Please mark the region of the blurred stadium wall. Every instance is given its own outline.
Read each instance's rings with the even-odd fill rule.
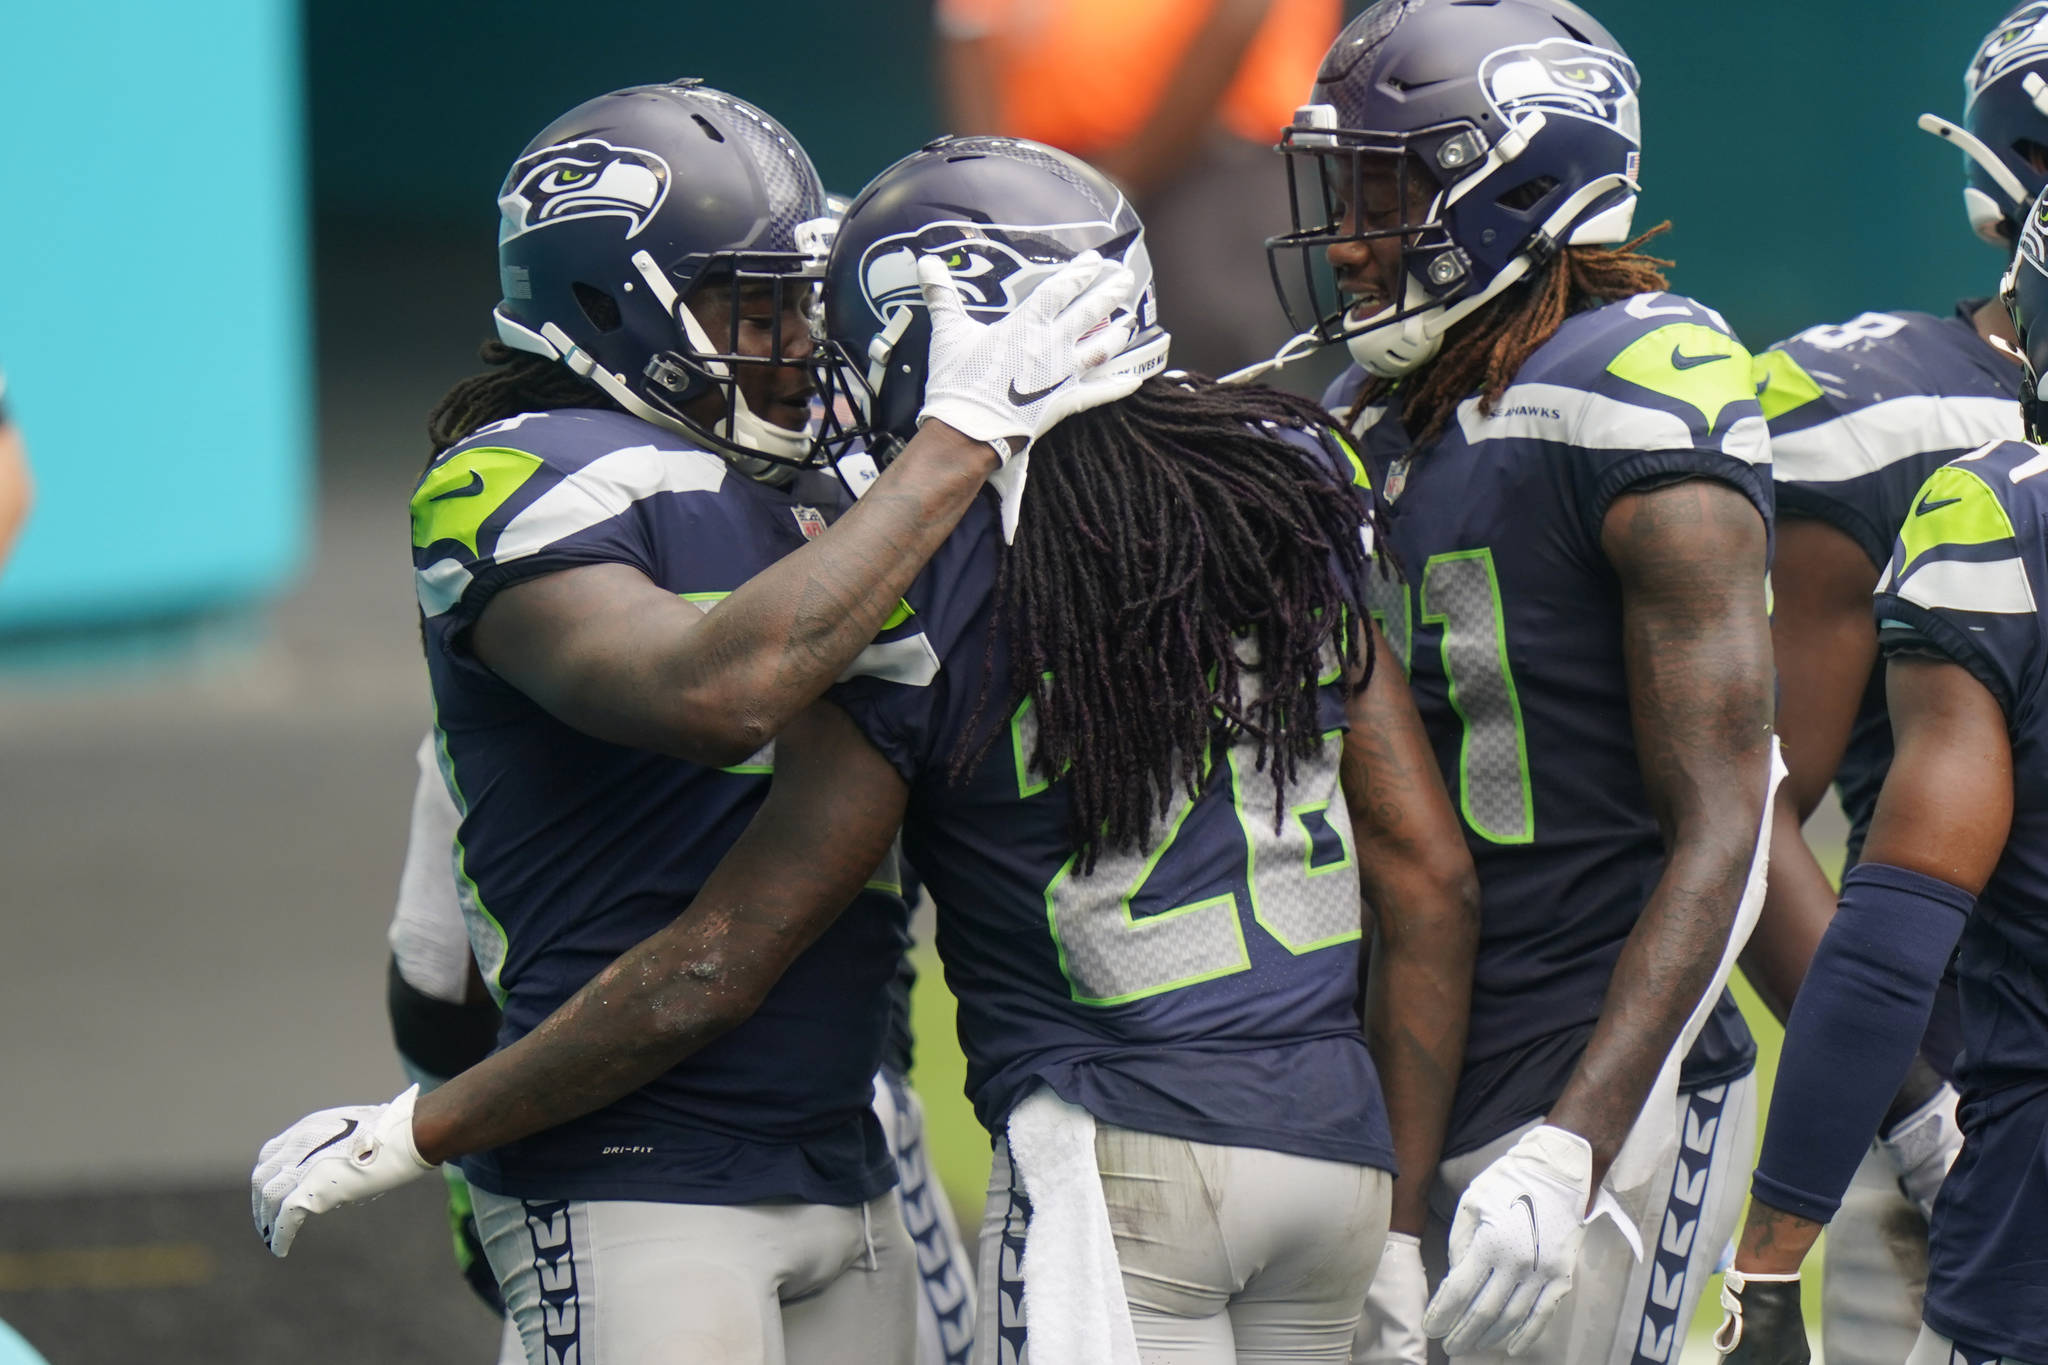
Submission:
[[[775,110],[812,150],[830,185],[847,191],[934,132],[927,0],[801,1],[774,6],[677,3],[568,8],[542,1],[216,0],[170,7],[119,0],[105,6],[20,8],[0,59],[0,118],[17,133],[9,207],[0,222],[0,355],[43,482],[39,510],[0,597],[0,632],[229,606],[281,591],[305,556],[312,426],[307,381],[305,165],[323,238],[405,245],[422,237],[475,243],[479,288],[487,291],[493,190],[512,152],[547,119],[587,95],[632,82],[696,73]],[[1647,0],[1595,4],[1645,73],[1644,226],[1670,217],[1678,286],[1720,308],[1754,347],[1803,326],[1881,307],[1945,308],[1958,294],[1988,292],[2000,263],[1962,225],[1959,157],[1911,126],[1921,110],[1960,114],[1960,69],[2002,0],[1929,5],[1898,0],[1745,0],[1688,8]]]

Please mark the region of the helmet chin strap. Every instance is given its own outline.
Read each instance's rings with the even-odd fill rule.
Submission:
[[[1480,291],[1447,305],[1427,306],[1427,293],[1415,276],[1404,271],[1404,297],[1400,305],[1391,305],[1365,320],[1360,331],[1345,338],[1345,344],[1355,361],[1379,378],[1398,378],[1410,373],[1436,357],[1449,330],[1528,275],[1535,259],[1526,249],[1501,269]],[[1542,224],[1534,238],[1554,240],[1594,201],[1618,188],[1635,189],[1634,181],[1618,173],[1595,178],[1568,197]]]

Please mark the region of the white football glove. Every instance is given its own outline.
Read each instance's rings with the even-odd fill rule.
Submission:
[[[1427,1342],[1422,1323],[1429,1295],[1418,1237],[1389,1231],[1380,1262],[1368,1292],[1365,1309],[1354,1343],[1351,1365],[1427,1365]]]
[[[1580,1136],[1547,1124],[1532,1129],[1476,1177],[1461,1197],[1449,1236],[1450,1268],[1427,1310],[1423,1326],[1429,1336],[1442,1339],[1447,1354],[1458,1355],[1503,1347],[1513,1356],[1531,1347],[1572,1285],[1593,1188],[1591,1146]]]
[[[968,318],[950,274],[936,257],[921,256],[917,263],[920,286],[930,316],[932,332],[921,421],[934,418],[996,448],[1002,467],[988,480],[1002,499],[1004,541],[1012,539],[1021,501],[1030,445],[1065,416],[1126,396],[1139,386],[1143,371],[1127,370],[1092,377],[1086,373],[1120,354],[1134,336],[1136,278],[1129,269],[1086,250],[1043,280],[1019,306],[990,324]]]
[[[372,1199],[434,1168],[420,1159],[412,1134],[413,1109],[420,1089],[416,1084],[385,1105],[347,1106],[319,1111],[302,1119],[264,1145],[251,1180],[252,1213],[258,1231],[276,1257],[286,1256],[302,1223],[309,1216],[343,1205]]]
[[[1964,1141],[1956,1116],[1958,1092],[1945,1082],[1927,1103],[1896,1125],[1888,1136],[1879,1139],[1878,1146],[1894,1169],[1900,1188],[1930,1222],[1936,1196]]]

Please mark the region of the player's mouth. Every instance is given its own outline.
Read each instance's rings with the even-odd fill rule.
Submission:
[[[1347,323],[1360,323],[1385,310],[1389,305],[1390,297],[1387,291],[1358,277],[1350,277],[1339,280],[1339,287],[1345,304],[1344,317]]]
[[[812,400],[816,391],[814,385],[806,383],[798,387],[778,392],[768,398],[761,414],[762,418],[774,425],[793,431],[805,429],[812,415]]]

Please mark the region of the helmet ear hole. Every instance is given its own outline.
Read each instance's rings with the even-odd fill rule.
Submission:
[[[571,285],[574,297],[585,317],[599,332],[608,333],[617,330],[622,324],[622,314],[616,299],[607,292],[578,280]]]
[[[1526,212],[1539,204],[1556,189],[1560,182],[1553,176],[1540,176],[1513,188],[1497,197],[1496,202],[1501,208],[1516,212]]]

